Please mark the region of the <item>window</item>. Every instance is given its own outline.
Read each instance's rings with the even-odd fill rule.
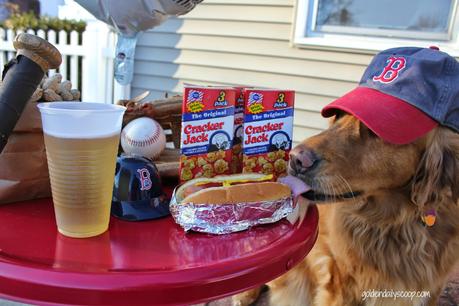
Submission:
[[[340,47],[341,43],[344,47],[360,49],[359,44],[375,43],[372,47],[366,49],[383,49],[388,45],[407,44],[424,46],[429,43],[451,45],[457,35],[455,27],[457,0],[298,0],[295,34],[295,43],[300,44],[325,45]]]

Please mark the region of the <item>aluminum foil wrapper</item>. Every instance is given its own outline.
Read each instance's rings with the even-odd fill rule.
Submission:
[[[194,231],[215,234],[224,234],[246,230],[251,227],[257,225],[277,222],[291,213],[294,208],[293,198],[289,197],[274,201],[253,202],[233,204],[195,204],[191,203],[183,204],[176,203],[175,190],[170,203],[170,211],[177,224],[184,228],[185,231],[193,230]]]

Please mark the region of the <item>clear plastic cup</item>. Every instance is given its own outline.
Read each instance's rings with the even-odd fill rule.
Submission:
[[[109,221],[116,161],[123,115],[126,107],[110,104],[79,102],[52,102],[38,104],[41,113],[53,200],[57,225],[59,232],[66,236],[81,238],[99,235],[107,230]]]

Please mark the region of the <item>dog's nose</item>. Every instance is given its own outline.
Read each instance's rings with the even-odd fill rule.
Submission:
[[[316,154],[311,150],[302,145],[297,145],[290,153],[290,167],[296,171],[307,170],[311,169],[318,162],[318,158]]]

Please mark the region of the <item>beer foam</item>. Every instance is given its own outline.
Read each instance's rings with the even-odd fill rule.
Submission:
[[[86,134],[78,134],[64,133],[46,132],[45,130],[44,134],[58,138],[73,139],[84,139],[103,138],[107,138],[120,135],[120,131],[116,131],[111,133],[103,134],[98,133]]]
[[[123,115],[126,108],[122,106],[100,103],[78,102],[53,102],[51,103],[44,103],[38,104],[42,118],[43,130],[46,134],[54,137],[82,139],[111,137],[120,134]]]

